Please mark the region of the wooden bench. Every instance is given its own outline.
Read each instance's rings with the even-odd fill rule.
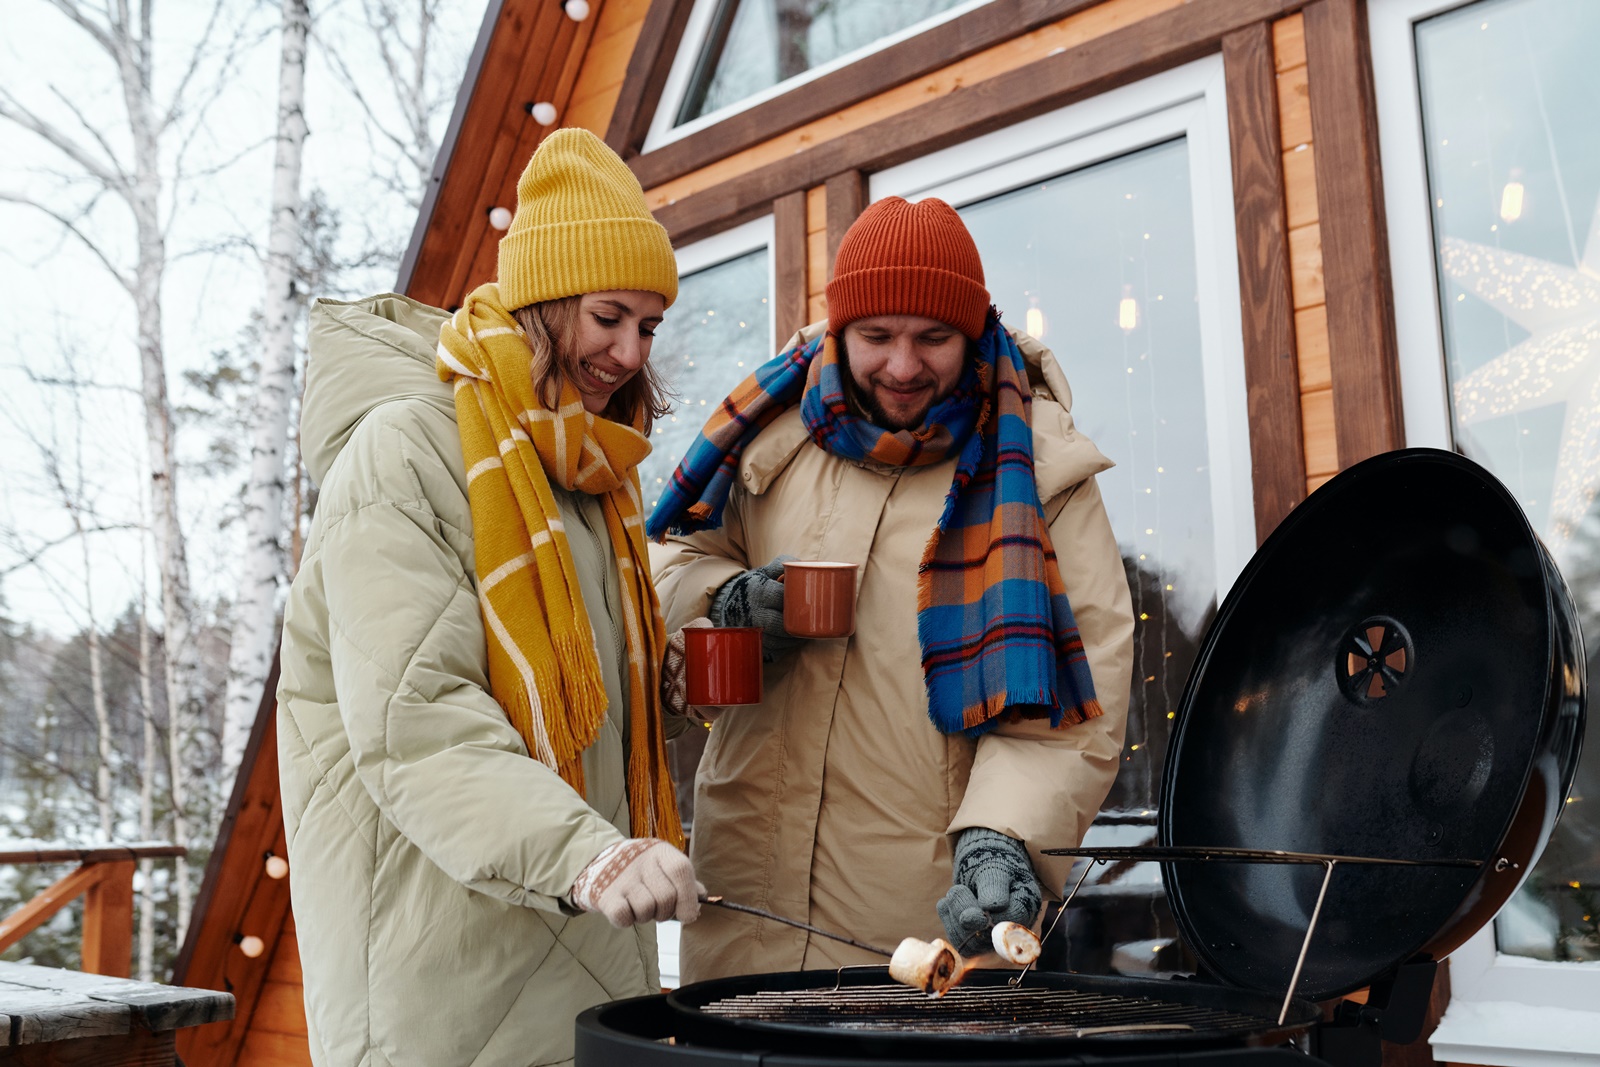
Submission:
[[[16,963],[0,963],[0,1063],[50,1067],[160,1067],[177,1063],[174,1040],[177,1029],[232,1018],[236,1006],[231,993],[157,984]]]

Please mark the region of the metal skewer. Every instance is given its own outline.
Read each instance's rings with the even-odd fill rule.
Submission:
[[[727,901],[720,896],[703,895],[699,897],[700,903],[738,912],[749,914],[804,930],[810,933],[855,947],[888,958],[893,958],[893,951],[869,944],[755,907]]]

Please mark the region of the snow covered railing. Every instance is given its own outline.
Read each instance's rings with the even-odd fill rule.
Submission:
[[[5,951],[80,896],[84,897],[81,949],[83,972],[127,978],[131,969],[133,926],[133,878],[136,865],[141,859],[185,856],[187,849],[164,842],[142,842],[125,846],[111,845],[84,848],[29,841],[27,848],[0,848],[0,864],[17,865],[76,862],[81,866],[46,888],[0,923],[0,951]]]

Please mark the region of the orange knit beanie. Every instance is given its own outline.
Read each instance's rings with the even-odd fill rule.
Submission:
[[[839,333],[848,323],[867,316],[897,314],[924,316],[951,325],[972,340],[981,337],[990,303],[977,246],[956,211],[944,201],[930,197],[913,204],[899,197],[888,197],[868,205],[841,240],[835,263],[835,275],[826,288],[830,332]]]

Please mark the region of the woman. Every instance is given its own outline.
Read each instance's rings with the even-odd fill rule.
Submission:
[[[700,888],[685,855],[666,760],[658,690],[666,637],[646,561],[637,473],[663,394],[648,364],[651,334],[678,290],[674,253],[625,164],[591,133],[565,129],[547,137],[520,178],[515,220],[498,248],[499,283],[479,287],[452,317],[396,295],[316,307],[301,432],[307,470],[320,487],[316,518],[286,607],[278,718],[283,802],[312,1060],[325,1065],[541,1065],[571,1062],[574,1015],[597,1002],[658,991],[653,919],[694,920]]]

